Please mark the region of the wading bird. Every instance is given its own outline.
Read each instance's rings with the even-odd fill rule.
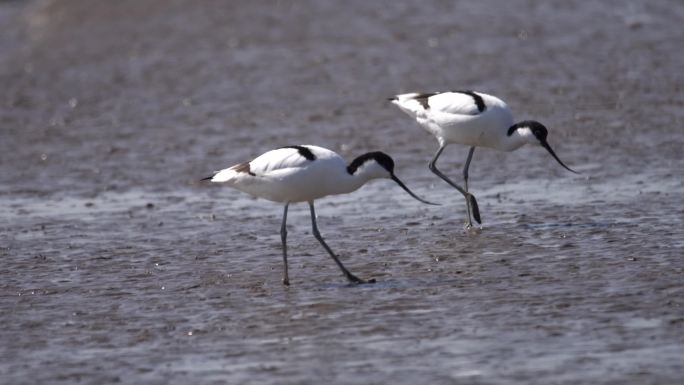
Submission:
[[[471,213],[477,222],[481,223],[479,210],[476,199],[468,190],[468,169],[476,147],[487,147],[502,151],[513,151],[526,144],[537,144],[545,148],[563,167],[572,172],[577,173],[568,167],[560,160],[547,142],[548,129],[538,121],[528,120],[514,123],[511,111],[502,100],[494,96],[468,90],[430,93],[409,93],[397,95],[389,100],[418,122],[421,126],[436,137],[439,143],[439,149],[429,163],[430,170],[465,196],[467,207],[467,228],[472,226]],[[454,182],[437,169],[436,161],[450,142],[470,146],[463,171],[465,189]]]
[[[405,186],[394,174],[394,160],[383,152],[369,152],[358,157],[347,165],[342,157],[330,150],[312,145],[297,145],[284,147],[266,152],[253,160],[218,171],[213,175],[203,179],[218,183],[225,183],[231,187],[254,196],[285,204],[280,232],[282,245],[284,267],[283,284],[289,285],[287,254],[287,236],[286,223],[289,203],[308,202],[310,210],[313,234],[351,283],[375,282],[361,280],[346,269],[339,259],[322,238],[317,227],[314,200],[326,196],[353,192],[372,179],[381,178],[390,178],[414,198],[426,204],[434,204],[418,197]]]

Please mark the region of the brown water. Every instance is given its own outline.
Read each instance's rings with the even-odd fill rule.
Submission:
[[[684,377],[684,236],[683,128],[684,6],[680,1],[609,1],[603,2],[473,1],[249,1],[0,1],[0,326],[0,383],[311,384],[676,384]],[[296,143],[313,143],[334,149],[349,159],[369,150],[383,149],[397,160],[397,174],[421,196],[445,203],[440,207],[421,206],[388,181],[377,181],[350,195],[326,198],[317,203],[320,231],[352,272],[379,283],[350,287],[311,234],[306,205],[292,206],[289,221],[292,287],[281,286],[280,206],[227,189],[197,183],[207,172],[247,160],[271,148]],[[384,99],[397,92],[471,88],[503,96],[520,119],[535,118],[550,127],[550,141],[563,161],[583,174],[576,176],[562,169],[541,148],[525,147],[513,153],[477,150],[471,168],[471,188],[479,200],[485,228],[465,232],[463,198],[426,170],[437,142]],[[454,144],[441,159],[442,170],[457,179],[468,150]]]

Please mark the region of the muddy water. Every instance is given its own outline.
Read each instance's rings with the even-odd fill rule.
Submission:
[[[224,4],[191,1],[70,1],[0,1],[0,306],[0,383],[299,384],[303,383],[406,384],[552,384],[674,384],[684,378],[684,275],[682,221],[684,215],[682,53],[684,8],[678,1],[584,2],[402,2],[255,1]],[[292,206],[289,221],[292,287],[282,287],[278,229],[282,207],[228,190],[196,183],[206,172],[246,160],[272,147],[296,143],[316,143],[336,150],[348,158],[378,148],[395,156],[398,175],[419,194],[445,204],[440,207],[420,206],[390,182],[377,181],[350,195],[318,201],[320,230],[353,273],[379,282],[351,288],[311,235],[306,205]],[[519,118],[537,118],[551,128],[549,140],[561,158],[582,175],[568,174],[540,148],[524,148],[511,154],[477,150],[471,168],[471,186],[479,200],[485,225],[481,231],[463,231],[464,204],[456,193],[426,170],[436,146],[434,140],[384,100],[395,92],[473,87],[505,97]],[[467,150],[453,145],[442,158],[442,170],[457,178]]]

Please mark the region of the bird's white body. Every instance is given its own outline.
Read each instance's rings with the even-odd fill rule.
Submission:
[[[468,190],[468,170],[474,151],[478,146],[504,151],[513,151],[526,144],[537,144],[543,147],[566,169],[575,172],[561,162],[547,142],[548,129],[539,122],[530,120],[515,123],[510,109],[501,99],[487,94],[468,90],[458,91],[427,93],[408,93],[395,96],[389,100],[418,122],[425,129],[439,140],[439,149],[428,166],[430,170],[460,192],[466,199],[468,213],[466,225],[472,227],[471,211],[477,222],[481,223],[477,203],[474,197]],[[465,188],[458,185],[437,169],[436,162],[446,146],[453,143],[471,146],[463,171]]]
[[[377,178],[387,178],[392,180],[413,197],[424,203],[433,204],[419,198],[404,185],[394,173],[394,162],[390,156],[381,152],[370,152],[357,157],[348,166],[339,155],[332,151],[321,147],[310,145],[299,145],[285,147],[269,151],[249,162],[241,163],[217,172],[212,176],[202,179],[217,183],[225,183],[236,189],[261,198],[284,203],[284,209],[281,233],[284,266],[283,283],[289,284],[286,240],[287,236],[286,222],[289,203],[307,201],[310,207],[313,235],[326,250],[351,283],[363,283],[364,281],[351,274],[324,241],[318,230],[314,205],[314,200],[330,195],[349,193],[359,188],[369,180]]]
[[[314,159],[309,159],[301,154],[297,148],[289,147],[272,150],[261,155],[248,163],[249,169],[245,167],[245,162],[217,172],[210,181],[215,182],[223,182],[236,189],[254,196],[277,202],[301,202],[310,201],[330,195],[349,193],[359,188],[370,179],[382,177],[387,173],[372,163],[362,166],[353,176],[348,172],[345,160],[333,151],[320,147],[311,145],[299,146],[309,150]]]
[[[452,143],[456,143],[476,147],[485,147],[503,151],[513,151],[528,142],[528,138],[518,133],[508,136],[507,131],[514,123],[512,114],[505,102],[494,96],[478,92],[466,91],[468,92],[447,92],[431,94],[408,93],[398,95],[391,101],[403,111],[413,118],[425,129],[436,137],[440,142],[440,146]],[[478,96],[481,101],[480,107],[476,102]]]

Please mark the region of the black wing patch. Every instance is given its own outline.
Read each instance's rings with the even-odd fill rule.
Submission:
[[[256,176],[251,170],[249,162],[244,162],[233,167],[233,171],[240,173],[247,173],[252,176]]]
[[[432,92],[434,93],[421,93],[413,97],[416,101],[417,101],[422,105],[425,110],[429,109],[428,100],[429,97],[439,94],[436,92]]]
[[[230,168],[234,171],[238,173],[246,173],[252,176],[256,176],[251,170],[249,162],[246,162],[238,164]],[[201,179],[201,181],[210,180],[214,178],[219,172],[216,172],[212,175]]]
[[[280,147],[283,148],[289,148],[296,149],[301,156],[310,161],[312,161],[316,159],[315,155],[314,155],[310,149],[304,146],[298,145],[292,145],[294,146],[290,146]]]
[[[480,113],[486,110],[486,106],[482,97],[473,91],[471,90],[458,90],[456,91],[452,91],[452,92],[465,94],[471,96],[473,99]]]

